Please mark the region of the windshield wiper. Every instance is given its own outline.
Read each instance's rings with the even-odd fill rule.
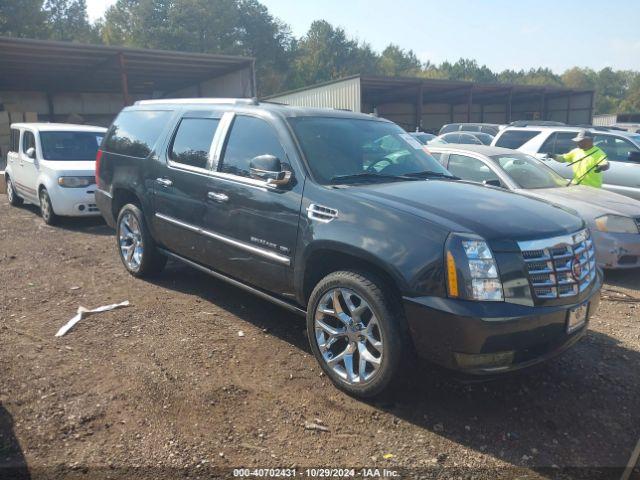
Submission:
[[[420,180],[420,178],[401,175],[388,175],[371,172],[359,172],[361,173],[334,176],[331,180],[332,184],[346,183],[355,182],[363,180],[398,181],[396,180]]]
[[[427,178],[431,177],[442,178],[446,178],[454,180],[460,180],[459,177],[453,175],[440,172],[430,171],[423,171],[417,172],[407,173],[403,175],[404,177],[421,178]]]

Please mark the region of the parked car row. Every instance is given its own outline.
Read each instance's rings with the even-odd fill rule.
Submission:
[[[306,317],[310,346],[323,371],[338,387],[356,396],[369,397],[386,390],[414,353],[450,369],[481,377],[520,369],[542,362],[570,348],[585,334],[590,316],[597,310],[602,279],[601,267],[631,267],[621,252],[640,257],[640,203],[609,192],[599,192],[601,211],[592,208],[590,187],[568,187],[561,176],[528,154],[479,144],[465,145],[446,143],[441,138],[409,133],[387,120],[345,111],[291,107],[248,100],[210,99],[140,100],[120,113],[108,131],[95,130],[95,169],[95,204],[108,224],[116,229],[116,246],[125,269],[138,278],[158,274],[170,257]],[[22,138],[37,127],[20,125],[14,155],[37,158],[40,166],[51,162],[40,134],[30,155]],[[12,203],[41,198],[27,193],[54,188],[39,180],[12,188]],[[63,177],[88,177],[86,173],[47,174],[62,189]],[[621,218],[634,219],[636,233],[618,231],[629,226]],[[487,134],[480,129],[470,133],[459,128],[445,135]],[[16,184],[13,162],[7,181]],[[52,212],[59,214],[52,194]]]

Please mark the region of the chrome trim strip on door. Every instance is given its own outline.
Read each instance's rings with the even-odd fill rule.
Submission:
[[[210,231],[201,228],[181,221],[172,217],[160,213],[156,213],[155,216],[160,219],[194,232],[220,241],[233,246],[285,265],[289,266],[291,262],[290,258],[265,249],[260,248]]]
[[[299,315],[304,316],[306,315],[306,311],[292,304],[271,295],[263,291],[231,278],[216,271],[199,264],[174,253],[160,248],[159,250],[164,254],[182,262],[205,273],[251,293],[257,296],[289,310]]]

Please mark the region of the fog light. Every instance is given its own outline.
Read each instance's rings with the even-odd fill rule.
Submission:
[[[482,354],[467,354],[454,352],[455,359],[458,366],[464,369],[498,369],[507,367],[513,363],[514,355],[515,351],[507,351],[505,352],[501,352]]]
[[[81,205],[78,207],[79,211],[83,211],[85,210],[85,206],[83,205]]]

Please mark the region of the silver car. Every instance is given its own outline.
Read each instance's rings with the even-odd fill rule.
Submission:
[[[482,183],[486,185],[508,189],[518,193],[550,202],[562,207],[574,210],[585,220],[591,231],[596,247],[598,264],[604,268],[616,269],[640,267],[640,201],[605,190],[579,185],[567,186],[568,181],[536,158],[518,151],[503,148],[472,145],[447,145],[443,146],[429,146],[428,150],[453,174],[463,179]]]
[[[640,134],[597,128],[593,128],[594,144],[603,150],[608,156],[610,167],[604,174],[604,181],[603,188],[627,196],[640,200]],[[515,149],[534,156],[544,161],[550,167],[568,179],[573,177],[572,167],[565,163],[557,162],[548,158],[549,155],[566,153],[575,148],[576,144],[571,140],[582,129],[578,127],[558,126],[533,126],[522,128],[509,127],[502,130],[493,140],[492,146]]]

